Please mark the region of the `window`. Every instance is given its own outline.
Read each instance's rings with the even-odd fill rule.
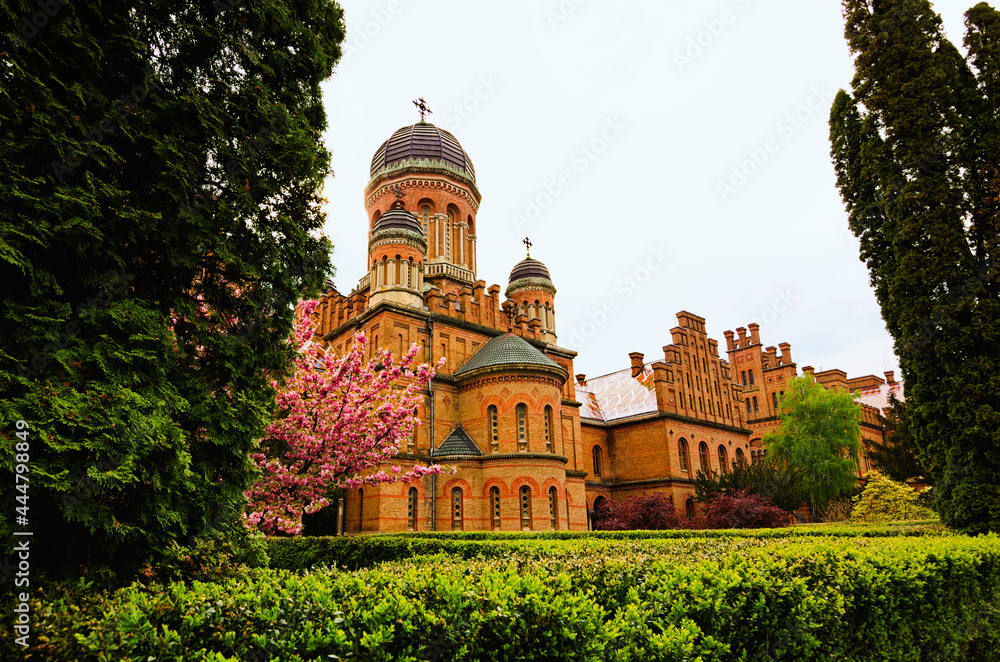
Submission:
[[[699,443],[699,451],[701,470],[707,473],[711,473],[708,445],[704,442]]]
[[[749,398],[748,397],[745,401],[746,405],[747,413],[752,413],[751,402]]]
[[[737,448],[735,452],[736,463],[740,466],[745,466],[746,464],[745,454],[741,448]]]
[[[452,521],[452,530],[463,530],[463,497],[461,488],[455,487],[452,491],[452,512],[453,516]]]
[[[496,531],[501,529],[500,510],[500,492],[498,487],[494,487],[490,489],[491,518],[492,526],[492,530]]]
[[[756,414],[759,410],[758,404],[758,400],[756,396],[753,396],[752,400],[753,402],[753,410]]]
[[[752,369],[748,371],[749,380],[749,384],[752,385],[754,384],[754,376],[753,371]]]
[[[777,392],[772,392],[772,395],[773,405],[776,412],[778,409],[778,396]]]
[[[408,531],[417,531],[417,501],[418,495],[416,487],[411,487],[408,491]]]
[[[552,409],[550,406],[546,406],[544,410],[544,435],[547,452],[552,452]]]
[[[695,517],[695,504],[693,498],[688,498],[685,503],[685,513],[688,519],[691,519]]]
[[[549,488],[549,502],[550,524],[550,528],[553,530],[558,530],[557,495],[557,490],[554,486]]]
[[[680,468],[682,472],[689,472],[689,465],[688,444],[685,438],[681,438],[678,442],[678,451]]]
[[[517,423],[518,429],[518,451],[527,451],[527,418],[526,405],[520,403],[516,408]]]
[[[359,522],[359,531],[363,531],[363,517],[364,513],[363,509],[364,501],[364,497],[363,488],[359,488],[358,493],[358,500]]]
[[[519,493],[520,499],[521,521],[522,530],[531,530],[532,526],[531,517],[531,494],[530,487],[526,486],[521,486]]]
[[[747,386],[748,384],[747,379],[747,375],[746,371],[742,371],[741,373],[743,386]]]
[[[720,468],[722,473],[726,473],[728,469],[728,456],[726,448],[721,445],[718,448],[718,456]]]
[[[594,446],[592,451],[593,465],[593,472],[594,476],[598,477],[602,476],[602,449],[598,446]]]
[[[495,453],[498,452],[499,439],[498,430],[498,411],[496,406],[490,406],[487,410],[491,435],[491,451]]]

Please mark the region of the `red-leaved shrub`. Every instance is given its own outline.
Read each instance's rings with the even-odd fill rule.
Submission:
[[[779,508],[768,498],[749,493],[744,489],[729,495],[720,492],[709,500],[705,509],[705,517],[708,528],[762,528],[783,527],[789,525],[789,514]]]
[[[656,493],[631,497],[621,502],[605,500],[595,513],[595,528],[601,530],[659,530],[688,528],[686,519],[677,512],[672,503],[663,493]]]

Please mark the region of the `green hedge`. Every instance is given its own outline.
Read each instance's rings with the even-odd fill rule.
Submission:
[[[462,559],[485,558],[504,558],[521,550],[556,545],[555,541],[563,541],[567,544],[595,543],[620,541],[691,540],[721,539],[732,540],[749,538],[765,540],[810,537],[876,537],[948,535],[942,524],[925,522],[875,526],[853,525],[805,526],[755,530],[703,530],[554,532],[429,532],[332,537],[282,537],[267,539],[267,551],[272,568],[295,570],[321,565],[327,565],[353,570],[372,567],[380,563],[441,554]]]
[[[0,659],[57,660],[240,660],[244,662],[319,660],[409,661],[424,660],[703,660],[991,660],[1000,657],[997,599],[1000,595],[1000,537],[909,538],[709,539],[699,541],[587,541],[558,555],[556,546],[534,559],[536,549],[524,548],[507,559],[461,561],[453,558],[389,564],[355,573],[329,569],[303,573],[261,568],[222,582],[129,587],[112,593],[89,593],[82,587],[37,591],[32,603],[33,646],[26,652],[14,645],[8,627],[0,635]],[[670,552],[695,552],[681,559]]]

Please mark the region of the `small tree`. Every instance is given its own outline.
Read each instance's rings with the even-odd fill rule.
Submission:
[[[814,509],[820,508],[831,499],[852,489],[857,485],[857,460],[860,449],[860,409],[851,394],[826,388],[816,383],[810,375],[789,381],[780,414],[781,428],[765,436],[764,443],[775,460],[800,473],[804,490]]]
[[[933,512],[917,504],[918,495],[916,491],[905,485],[894,481],[889,478],[873,472],[870,476],[863,493],[854,499],[855,504],[851,519],[858,522],[874,523],[903,520],[926,519],[934,516]]]
[[[249,502],[244,524],[267,533],[282,532],[296,534],[301,531],[303,513],[313,513],[328,505],[329,492],[338,488],[409,481],[422,476],[442,472],[442,466],[416,466],[405,474],[399,465],[389,470],[368,471],[392,459],[420,421],[415,413],[422,399],[420,392],[435,374],[427,364],[415,365],[418,347],[415,343],[397,363],[389,349],[380,348],[368,362],[363,361],[367,340],[363,333],[356,334],[354,346],[341,358],[311,340],[315,325],[310,316],[317,303],[309,300],[301,305],[301,314],[292,339],[299,352],[294,376],[282,387],[277,399],[279,411],[251,458],[262,473],[246,494]]]
[[[705,510],[705,516],[708,528],[732,529],[785,527],[789,525],[789,514],[779,508],[769,499],[741,490],[732,494],[718,493],[709,502]]]

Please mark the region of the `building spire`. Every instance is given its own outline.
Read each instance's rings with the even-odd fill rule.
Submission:
[[[423,96],[412,102],[417,108],[420,113],[421,118],[420,122],[425,122],[425,114],[431,114],[434,112],[427,106]]]

